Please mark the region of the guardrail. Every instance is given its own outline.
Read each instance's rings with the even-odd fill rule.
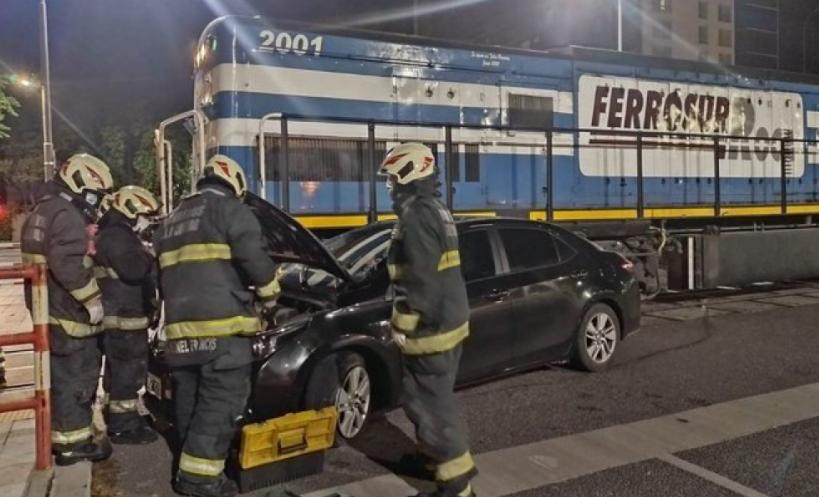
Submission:
[[[443,199],[449,208],[453,209],[454,195],[451,169],[457,144],[453,137],[453,130],[480,130],[506,133],[533,132],[541,134],[543,140],[537,144],[544,149],[545,161],[545,183],[543,187],[545,220],[554,221],[555,200],[554,155],[557,147],[571,147],[574,153],[583,148],[605,148],[635,151],[636,176],[632,177],[636,184],[636,197],[632,207],[636,209],[638,219],[644,218],[646,209],[656,206],[646,201],[644,187],[646,177],[643,166],[645,151],[653,149],[680,150],[700,149],[712,155],[713,197],[710,202],[717,217],[721,215],[725,201],[721,188],[722,170],[730,153],[756,153],[760,146],[769,151],[779,161],[778,175],[768,178],[777,180],[779,189],[778,205],[780,215],[788,214],[788,206],[793,205],[788,198],[788,167],[798,154],[806,155],[819,153],[819,141],[795,137],[788,130],[780,136],[754,136],[735,134],[727,131],[719,133],[631,130],[592,128],[499,126],[495,125],[409,122],[359,119],[333,116],[315,116],[277,113],[267,115],[259,124],[258,150],[260,171],[258,176],[267,179],[265,156],[265,137],[280,141],[277,175],[283,179],[278,205],[286,211],[290,210],[289,187],[291,167],[288,144],[291,134],[289,125],[300,121],[357,124],[367,127],[366,141],[368,150],[362,182],[368,183],[369,208],[367,213],[369,222],[377,220],[376,191],[376,128],[380,126],[399,127],[438,128],[443,133],[439,142],[444,145],[444,165],[446,169]],[[613,142],[606,145],[580,144],[582,134],[594,134],[598,139],[611,138]],[[279,134],[263,131],[266,120],[278,120],[280,127]],[[556,135],[571,135],[573,139],[570,145],[554,143]]]
[[[33,330],[28,332],[0,335],[0,346],[34,344],[34,395],[25,399],[0,403],[0,413],[30,409],[35,411],[35,425],[36,469],[41,470],[51,468],[51,416],[50,393],[50,360],[48,330],[48,307],[47,270],[45,264],[34,264],[30,265],[18,265],[0,269],[0,279],[26,279],[31,282],[32,314]]]

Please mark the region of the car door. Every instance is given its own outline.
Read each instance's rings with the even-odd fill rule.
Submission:
[[[574,263],[575,251],[555,238],[545,226],[499,227],[498,234],[502,248],[502,257],[506,267],[514,318],[514,344],[513,359],[516,365],[521,366],[562,358],[573,336],[582,306],[580,295],[584,289],[583,280],[587,274]]]
[[[510,326],[512,309],[509,297],[510,289],[504,287],[498,279],[498,270],[500,263],[497,242],[493,243],[494,232],[486,225],[482,227],[472,227],[459,234],[460,243],[461,267],[465,279],[471,312],[470,321],[470,335],[465,342],[458,378],[459,383],[472,382],[494,374],[506,368],[512,357],[510,337],[512,330]]]

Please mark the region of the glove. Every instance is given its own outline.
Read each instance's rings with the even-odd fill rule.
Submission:
[[[272,298],[261,302],[262,311],[263,313],[267,313],[271,312],[275,310],[277,305],[277,298]]]
[[[395,342],[402,348],[405,346],[406,342],[406,336],[405,334],[398,331],[394,328],[392,328],[391,331],[392,337]]]
[[[90,324],[95,325],[100,324],[103,320],[104,315],[104,311],[101,297],[97,297],[89,301],[84,304],[89,315]]]
[[[85,227],[87,241],[86,246],[86,254],[91,256],[96,255],[96,247],[95,243],[98,230],[98,224],[90,224]]]

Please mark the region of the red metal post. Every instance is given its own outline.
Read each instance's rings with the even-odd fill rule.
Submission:
[[[32,314],[34,341],[35,398],[37,405],[35,410],[36,448],[36,468],[41,470],[51,467],[51,426],[50,381],[50,355],[48,325],[48,307],[47,270],[44,264],[34,265],[35,273],[31,280],[32,294]]]
[[[31,281],[32,297],[31,315],[33,323],[33,331],[0,336],[0,346],[33,343],[35,395],[29,398],[0,404],[0,412],[4,412],[33,409],[35,413],[35,425],[36,469],[43,470],[51,467],[51,423],[50,400],[50,355],[49,350],[47,272],[45,263],[0,269],[0,279],[16,279],[23,278]]]

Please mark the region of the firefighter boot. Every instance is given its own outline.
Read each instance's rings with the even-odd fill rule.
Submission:
[[[90,440],[62,449],[55,450],[55,463],[60,466],[67,466],[82,461],[98,462],[108,459],[112,453],[112,448],[110,442],[104,438],[99,440]]]
[[[218,478],[209,478],[205,481],[193,481],[179,475],[174,479],[173,486],[174,491],[179,494],[194,497],[234,497],[238,495],[238,488],[235,482],[229,479],[222,473]]]

